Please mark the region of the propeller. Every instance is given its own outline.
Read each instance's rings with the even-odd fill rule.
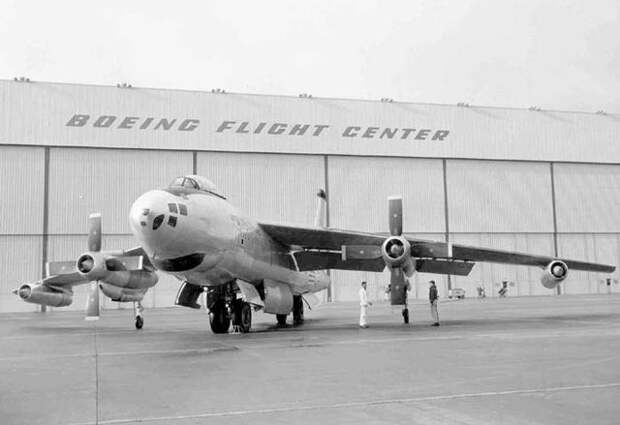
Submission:
[[[391,305],[402,305],[406,304],[406,293],[408,285],[403,268],[400,265],[395,267],[390,267],[390,291]],[[402,196],[392,196],[388,198],[389,226],[390,234],[393,236],[401,237],[403,228],[402,207]],[[399,258],[405,251],[405,246],[400,239],[390,239],[386,246],[386,251],[389,256],[393,258]]]
[[[101,213],[93,213],[89,215],[88,222],[88,249],[92,252],[100,252],[102,243],[101,228]],[[100,315],[99,286],[97,280],[90,283],[86,307],[86,315],[85,320],[98,320]],[[84,267],[84,270],[91,270],[94,265],[94,261],[92,257],[87,257],[77,267]]]

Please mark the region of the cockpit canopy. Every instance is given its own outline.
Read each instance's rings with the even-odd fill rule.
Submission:
[[[176,178],[171,182],[170,187],[180,187],[191,190],[196,190],[213,194],[224,199],[226,199],[220,192],[213,182],[206,178],[202,176],[198,175],[189,175],[185,176]]]

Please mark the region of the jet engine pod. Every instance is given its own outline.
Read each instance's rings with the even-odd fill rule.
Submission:
[[[553,289],[561,282],[566,279],[568,273],[568,269],[567,265],[563,262],[558,260],[554,260],[546,267],[541,278],[541,282],[544,287],[549,289]]]
[[[411,256],[411,247],[409,242],[401,236],[391,236],[384,241],[381,248],[382,256],[387,266],[392,268],[401,267],[407,276],[411,276],[415,270],[415,264]]]
[[[76,262],[76,268],[80,274],[91,280],[99,280],[106,275],[107,270],[104,256],[99,252],[87,252],[79,256]]]
[[[55,290],[40,284],[35,285],[29,284],[23,284],[18,288],[17,293],[22,300],[27,302],[41,305],[45,305],[53,307],[62,307],[70,305],[72,302],[73,293],[69,291]]]

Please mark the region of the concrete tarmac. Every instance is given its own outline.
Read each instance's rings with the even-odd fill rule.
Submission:
[[[593,295],[448,301],[440,302],[441,327],[431,327],[428,302],[414,301],[412,324],[404,325],[399,311],[383,303],[370,307],[368,330],[357,327],[359,308],[355,303],[326,304],[306,313],[306,323],[299,327],[276,328],[274,316],[255,312],[252,334],[215,335],[210,332],[206,312],[177,308],[147,310],[144,330],[134,330],[132,310],[106,310],[98,322],[86,322],[78,312],[0,314],[0,423],[5,424],[288,424],[620,424],[620,295]]]

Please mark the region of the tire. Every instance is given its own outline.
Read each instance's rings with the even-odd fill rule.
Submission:
[[[303,301],[302,297],[299,295],[293,297],[293,322],[296,326],[297,325],[303,324],[304,320],[304,308]]]
[[[252,323],[252,310],[250,304],[244,302],[237,306],[235,313],[236,317],[235,323],[238,327],[239,331],[243,333],[247,333],[250,331]]]
[[[283,327],[286,326],[287,314],[276,314],[276,317],[278,325]]]
[[[210,310],[209,317],[211,329],[214,333],[218,334],[227,333],[230,326],[231,321],[225,303],[222,301],[216,301]]]
[[[144,324],[144,321],[142,317],[141,316],[137,316],[135,320],[135,325],[136,329],[142,329]]]

